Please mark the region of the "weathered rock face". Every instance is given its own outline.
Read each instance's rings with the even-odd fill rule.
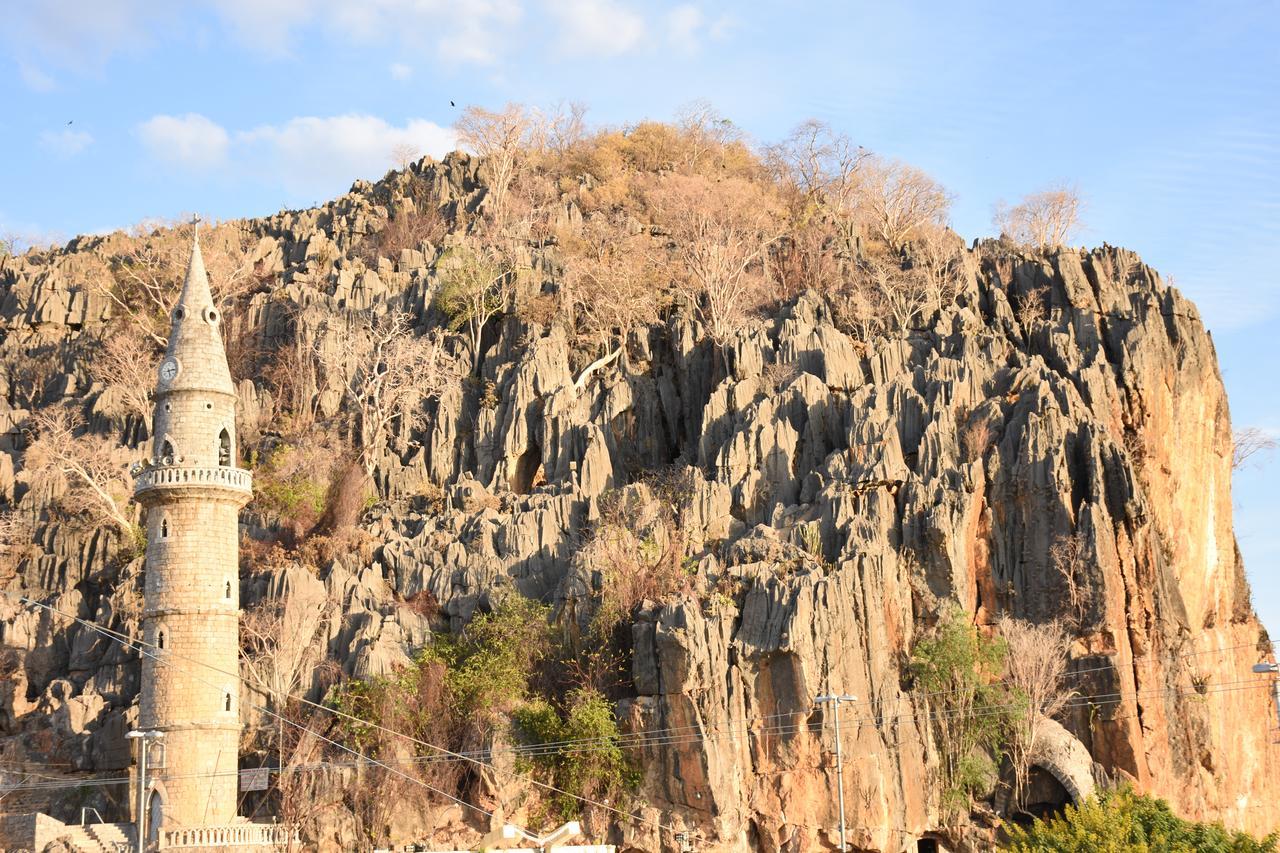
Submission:
[[[716,352],[684,315],[630,333],[625,355],[574,389],[583,360],[560,327],[540,328],[512,316],[486,330],[479,382],[445,392],[421,434],[399,436],[374,474],[384,502],[364,520],[376,546],[331,559],[318,576],[295,566],[247,565],[243,600],[280,599],[292,624],[318,626],[321,652],[358,678],[390,671],[430,638],[430,621],[398,603],[429,593],[452,628],[512,591],[554,603],[561,622],[586,624],[601,579],[573,559],[608,494],[675,464],[692,472],[682,523],[696,571],[695,594],[642,607],[631,630],[630,689],[618,712],[643,743],[643,821],[619,819],[611,832],[629,850],[672,849],[673,829],[699,833],[703,849],[789,851],[835,848],[831,721],[811,701],[824,692],[859,697],[842,715],[849,838],[858,850],[901,851],[938,826],[935,749],[928,709],[904,678],[911,645],[944,601],[956,601],[982,626],[1003,612],[1036,622],[1062,618],[1074,627],[1070,705],[1054,760],[1076,769],[1086,750],[1100,779],[1127,780],[1170,800],[1181,813],[1256,831],[1276,825],[1280,762],[1269,745],[1274,708],[1266,683],[1246,680],[1270,647],[1253,613],[1231,525],[1229,413],[1211,342],[1192,306],[1124,249],[1025,256],[993,244],[973,248],[958,298],[920,329],[863,344],[841,331],[820,295],[802,294]],[[402,174],[316,209],[244,223],[264,286],[227,312],[230,336],[315,351],[325,316],[383,305],[412,312],[430,326],[436,248],[426,245],[369,268],[351,249],[408,202]],[[0,485],[15,510],[39,515],[50,499],[24,477],[22,427],[30,409],[68,397],[103,412],[103,390],[89,382],[83,365],[112,310],[89,284],[106,273],[101,238],[86,238],[52,255],[0,260],[6,375]],[[59,745],[40,752],[97,772],[128,766],[118,738],[136,712],[137,658],[82,628],[0,598],[0,637],[22,660],[0,693],[0,728],[12,738],[51,728]],[[127,633],[136,626],[138,561],[121,565],[111,535],[42,519],[36,546],[5,586]],[[454,210],[476,210],[485,195],[474,162],[457,156],[414,168]],[[242,378],[241,434],[269,433],[276,404],[265,381]],[[145,441],[145,424],[101,414],[93,428],[126,441]],[[317,376],[310,394],[321,413],[341,406],[340,377]],[[529,280],[553,289],[557,270],[552,249],[529,253]],[[1065,574],[1050,552],[1066,541],[1076,550]],[[444,490],[433,507],[421,498],[424,482]],[[250,532],[270,525],[249,513]]]

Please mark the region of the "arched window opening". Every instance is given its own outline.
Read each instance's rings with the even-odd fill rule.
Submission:
[[[225,584],[224,598],[229,600],[231,597],[231,583],[228,579]]]
[[[176,457],[173,444],[170,440],[166,439],[162,442],[161,453],[161,460],[163,464],[172,464],[176,461]]]
[[[161,538],[167,538],[169,534],[169,526],[167,518],[163,518],[161,522],[161,526],[160,533]]]
[[[164,823],[164,801],[159,791],[153,789],[150,795],[147,810],[147,832],[148,842],[158,842],[161,828]]]
[[[219,465],[224,466],[231,466],[231,440],[229,432],[226,428],[223,428],[219,437],[219,452],[218,450]]]
[[[231,705],[231,692],[226,692],[224,698],[224,710],[229,713],[232,710]]]
[[[165,632],[161,629],[157,634],[157,649],[165,649]]]

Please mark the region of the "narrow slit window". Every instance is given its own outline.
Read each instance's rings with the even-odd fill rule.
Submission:
[[[218,456],[220,466],[231,466],[231,440],[229,432],[226,428],[223,428],[219,437],[219,449]]]
[[[162,519],[160,533],[161,538],[167,538],[169,534],[169,526],[167,518]]]
[[[231,711],[231,693],[227,692],[224,696],[224,709],[227,713]]]
[[[229,600],[231,597],[231,582],[227,581],[225,584],[224,598]]]
[[[157,633],[157,649],[165,649],[165,632],[162,630]]]

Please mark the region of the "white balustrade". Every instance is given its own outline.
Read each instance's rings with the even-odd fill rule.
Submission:
[[[155,488],[194,486],[218,486],[245,491],[251,491],[251,475],[249,471],[228,466],[195,467],[176,465],[146,468],[136,476],[135,493]]]

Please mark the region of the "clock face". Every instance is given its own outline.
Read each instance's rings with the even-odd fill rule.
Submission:
[[[174,379],[177,375],[179,371],[179,366],[176,359],[170,358],[163,361],[159,369],[159,377],[161,381],[168,382]]]

